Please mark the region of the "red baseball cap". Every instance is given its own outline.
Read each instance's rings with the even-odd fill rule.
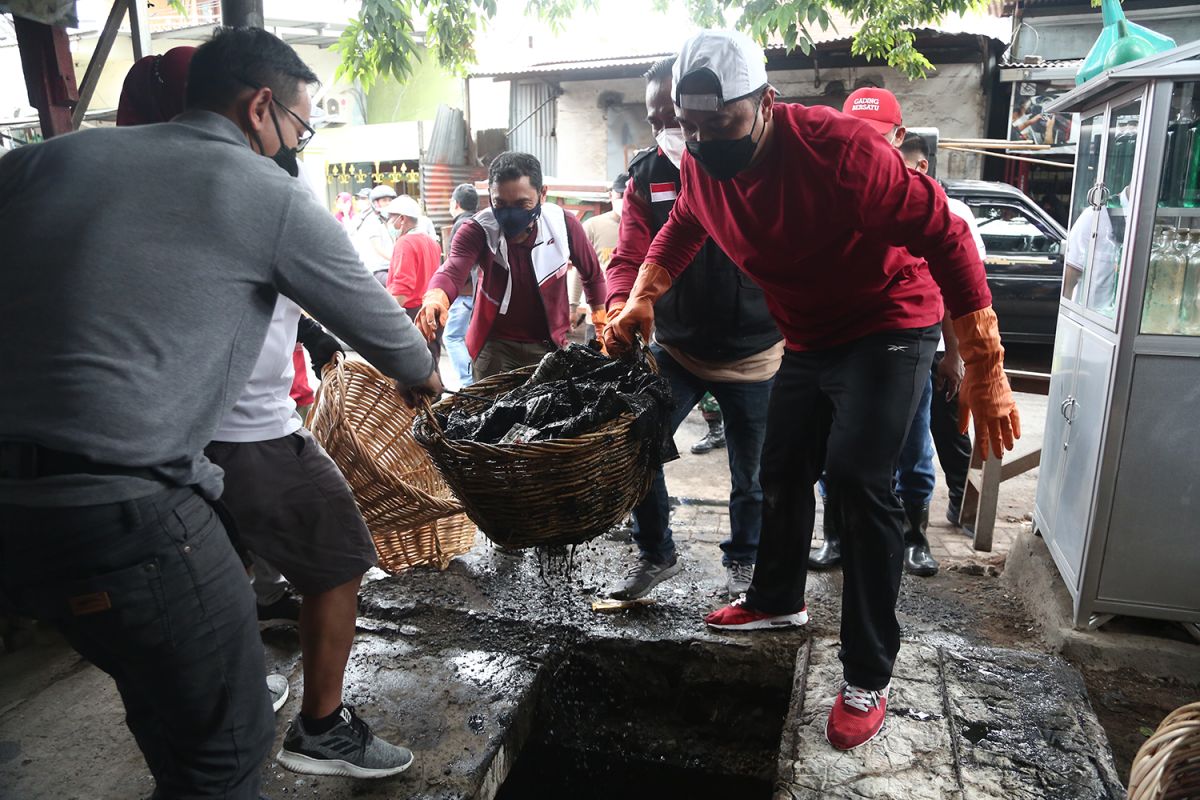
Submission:
[[[168,121],[183,111],[187,78],[190,62],[196,48],[189,46],[181,46],[172,49],[163,54],[146,56],[135,62],[126,75],[119,101],[116,125],[121,126],[148,124]]]
[[[888,135],[894,127],[902,125],[902,115],[900,105],[894,94],[883,88],[865,87],[856,90],[848,96],[843,106],[842,112],[866,122],[882,135]]]

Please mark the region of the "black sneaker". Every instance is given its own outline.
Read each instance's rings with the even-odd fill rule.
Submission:
[[[280,599],[268,605],[257,604],[257,612],[260,629],[264,629],[284,625],[298,625],[300,618],[301,602],[291,592],[286,592]]]
[[[963,534],[972,538],[974,537],[974,520],[960,522],[960,508],[951,506],[947,510],[946,515],[947,521],[953,526],[960,529]]]
[[[342,706],[341,720],[325,734],[313,735],[307,733],[299,717],[292,720],[285,735],[282,747],[276,757],[279,764],[292,771],[306,774],[360,778],[381,778],[397,774],[407,769],[413,763],[413,754],[406,748],[393,745],[375,736],[366,723],[359,719],[350,706]]]

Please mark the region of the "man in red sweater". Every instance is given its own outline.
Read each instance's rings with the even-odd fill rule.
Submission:
[[[416,200],[406,195],[401,195],[392,201],[386,209],[390,225],[400,233],[395,242],[385,285],[388,290],[397,300],[411,319],[415,320],[422,304],[421,300],[432,276],[438,268],[441,261],[441,249],[436,239],[418,229],[422,212]],[[436,334],[428,343],[436,365],[440,355],[440,340]]]
[[[964,222],[948,212],[944,195],[932,180],[906,168],[899,153],[867,124],[828,108],[777,103],[767,80],[762,50],[743,34],[705,31],[686,41],[674,67],[675,105],[687,142],[681,166],[682,188],[668,220],[651,245],[626,304],[614,303],[605,341],[611,354],[630,349],[635,332],[650,333],[655,304],[709,236],[760,287],[785,339],[786,351],[770,400],[760,479],[764,495],[763,524],[754,578],[745,598],[705,617],[711,627],[740,631],[806,624],[804,596],[807,560],[815,516],[814,484],[825,467],[830,507],[843,532],[842,687],[826,726],[827,739],[839,750],[869,742],[880,731],[900,633],[894,610],[902,573],[903,512],[891,487],[895,466],[930,368],[943,311],[939,287],[953,318],[967,372],[960,395],[975,421],[978,447],[999,454],[1019,436],[1019,419],[1002,365],[1002,350],[983,266]]]
[[[546,199],[540,162],[529,153],[507,152],[496,157],[488,168],[491,205],[462,224],[451,242],[449,256],[431,280],[416,322],[429,340],[447,323],[450,304],[476,265],[480,268],[474,311],[467,332],[466,342],[476,380],[538,362],[549,351],[565,347],[570,324],[570,310],[566,284],[569,262],[579,271],[598,334],[604,326],[605,279],[595,252],[576,216]]]

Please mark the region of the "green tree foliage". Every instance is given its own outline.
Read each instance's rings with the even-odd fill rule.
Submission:
[[[805,55],[812,51],[814,32],[835,27],[831,14],[848,20],[855,29],[852,53],[880,60],[911,78],[924,77],[933,65],[915,47],[911,29],[935,23],[949,13],[971,11],[983,5],[983,0],[749,0],[745,3],[728,0],[686,0],[691,17],[704,27],[737,27],[764,44],[782,41],[789,51],[799,48]],[[376,78],[391,76],[403,82],[410,74],[418,55],[414,31],[424,29],[426,47],[442,66],[461,73],[473,62],[476,31],[486,31],[488,21],[497,14],[496,0],[363,0],[359,18],[351,22],[336,45],[343,59],[337,75],[360,81],[367,89]],[[526,0],[526,13],[562,30],[576,10],[595,8],[597,0]],[[653,8],[664,10],[670,0],[653,0]]]

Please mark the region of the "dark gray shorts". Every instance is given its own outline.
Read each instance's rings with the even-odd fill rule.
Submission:
[[[362,575],[377,562],[371,536],[359,512],[350,489],[336,465],[306,428],[288,436],[268,441],[245,443],[211,442],[205,451],[210,460],[225,470],[225,489],[221,500],[233,516],[242,545],[275,566],[301,594],[317,594],[336,587]]]

